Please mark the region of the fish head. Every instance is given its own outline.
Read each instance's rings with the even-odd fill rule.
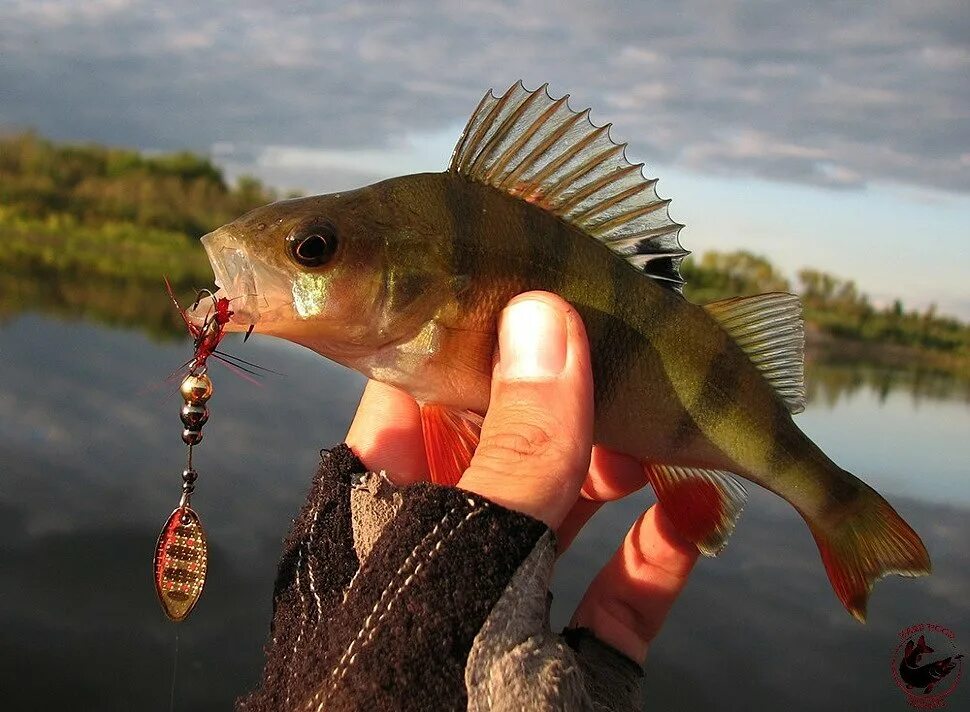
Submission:
[[[351,192],[285,200],[257,208],[201,238],[215,276],[217,298],[229,298],[232,315],[226,331],[248,331],[280,337],[303,345],[346,365],[416,331],[433,306],[429,303],[440,290],[433,289],[447,271],[435,269],[435,260],[413,256],[426,254],[411,226],[399,224],[394,218],[402,212],[392,208],[370,187]],[[187,315],[199,323],[211,307],[203,301]],[[402,252],[412,256],[402,262]]]

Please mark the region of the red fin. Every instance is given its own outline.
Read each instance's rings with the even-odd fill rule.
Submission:
[[[432,482],[452,486],[456,484],[469,465],[479,441],[482,422],[482,417],[470,411],[462,411],[435,404],[421,404],[422,427],[426,452]]]
[[[837,596],[851,615],[861,622],[865,622],[867,602],[874,582],[888,573],[911,577],[929,575],[931,568],[929,556],[920,538],[883,498],[869,488],[859,495],[865,501],[836,525],[829,527],[807,521],[816,541],[828,576]]]
[[[694,543],[705,556],[715,556],[725,545],[746,500],[747,493],[743,486],[728,473],[712,470],[646,463],[645,471],[665,514],[683,537]]]

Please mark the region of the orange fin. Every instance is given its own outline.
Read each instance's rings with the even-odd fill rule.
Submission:
[[[421,417],[425,448],[432,482],[439,484],[452,486],[456,484],[469,465],[480,438],[482,417],[470,411],[463,411],[445,406],[433,404],[421,404]]]
[[[665,514],[669,518],[681,535],[696,545],[705,556],[716,556],[725,546],[747,498],[746,489],[729,473],[713,470],[646,463],[645,471]]]
[[[931,563],[923,542],[915,532],[881,496],[867,487],[864,504],[836,525],[828,527],[808,521],[809,526],[816,541],[827,573],[836,595],[851,615],[861,622],[865,622],[868,598],[875,581],[888,574],[912,577],[927,575],[931,572]]]

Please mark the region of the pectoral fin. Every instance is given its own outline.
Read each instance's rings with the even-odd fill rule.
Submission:
[[[725,546],[747,498],[746,489],[729,473],[713,470],[646,463],[645,470],[648,478],[654,489],[664,513],[671,521],[682,536],[695,544],[704,555],[712,557],[717,555]]]
[[[460,410],[436,404],[422,404],[420,409],[425,449],[430,471],[431,481],[437,484],[452,486],[456,484],[469,465],[480,438],[482,417],[473,412]]]

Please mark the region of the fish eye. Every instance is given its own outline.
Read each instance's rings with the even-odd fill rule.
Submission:
[[[304,267],[311,268],[321,267],[329,262],[336,252],[338,241],[335,227],[329,221],[295,228],[286,239],[287,248],[290,258],[298,264]]]

